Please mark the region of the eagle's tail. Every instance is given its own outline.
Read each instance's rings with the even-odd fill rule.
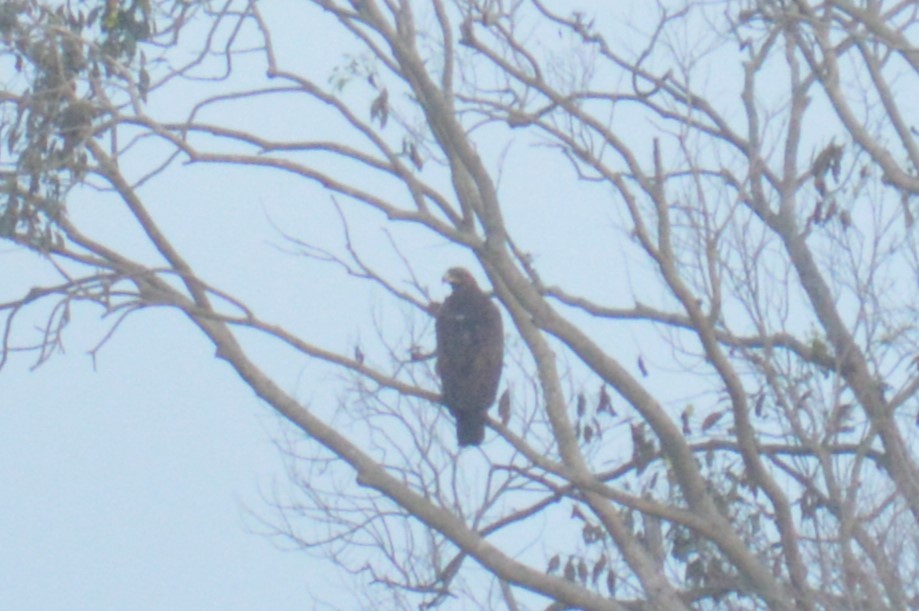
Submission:
[[[457,413],[457,438],[459,447],[470,446],[477,446],[483,441],[485,428],[485,418],[484,414],[476,411]]]

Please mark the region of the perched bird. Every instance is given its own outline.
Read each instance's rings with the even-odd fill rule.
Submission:
[[[438,309],[435,327],[437,343],[436,371],[441,379],[443,402],[456,420],[458,443],[461,447],[480,444],[484,438],[485,414],[496,398],[503,360],[503,327],[499,309],[479,287],[470,273],[462,268],[454,267],[445,272],[444,281],[451,285],[452,292]]]

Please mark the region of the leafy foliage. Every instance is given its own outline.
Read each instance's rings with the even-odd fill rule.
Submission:
[[[319,0],[297,4],[299,19],[319,20],[343,36],[334,53],[272,13],[271,3],[106,2],[70,6],[18,0],[0,6],[3,58],[19,76],[1,99],[4,152],[0,234],[46,256],[63,281],[2,306],[10,328],[18,311],[42,299],[59,300],[37,349],[44,358],[77,299],[126,316],[154,307],[179,309],[248,385],[299,432],[289,449],[297,493],[280,500],[280,534],[327,557],[360,582],[369,607],[436,607],[458,598],[483,607],[519,607],[517,600],[575,608],[906,609],[919,599],[919,470],[916,453],[919,249],[912,230],[919,160],[914,140],[919,117],[909,94],[919,87],[914,3],[842,2],[641,3],[641,12],[554,10],[544,2],[396,2]],[[277,323],[199,276],[161,225],[142,185],[173,179],[179,166],[237,171],[269,193],[284,177],[311,194],[283,204],[329,212],[335,226],[274,228],[312,270],[334,270],[383,302],[359,335],[330,347],[302,319]],[[442,409],[429,347],[440,294],[426,282],[447,267],[438,257],[471,259],[473,274],[486,276],[506,322],[504,386],[482,447],[458,455]],[[65,214],[76,185],[90,185],[128,212],[157,256],[153,262],[87,237]],[[335,406],[303,405],[237,340],[248,333],[334,371]],[[310,307],[337,311],[335,295],[315,291]],[[162,91],[173,107],[146,106]]]

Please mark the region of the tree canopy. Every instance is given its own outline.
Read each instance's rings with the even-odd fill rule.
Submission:
[[[238,378],[291,425],[285,442],[296,492],[278,499],[267,520],[279,533],[352,575],[366,603],[391,607],[650,609],[908,609],[919,602],[919,467],[916,454],[919,255],[914,235],[914,195],[919,194],[917,7],[913,2],[876,0],[575,3],[544,0],[320,0],[292,2],[142,0],[69,2],[10,0],[0,5],[0,138],[0,236],[6,245],[39,255],[49,275],[0,294],[4,330],[0,366],[15,358],[43,364],[65,345],[71,328],[100,316],[107,325],[90,349],[94,359],[124,323],[163,310],[178,312]],[[495,293],[506,331],[501,412],[491,412],[483,445],[459,451],[440,394],[432,353],[442,270],[461,264]]]

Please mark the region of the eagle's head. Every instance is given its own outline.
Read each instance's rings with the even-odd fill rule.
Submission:
[[[454,290],[460,287],[477,287],[477,283],[469,271],[460,267],[455,267],[448,269],[443,278],[443,281],[451,285]]]

